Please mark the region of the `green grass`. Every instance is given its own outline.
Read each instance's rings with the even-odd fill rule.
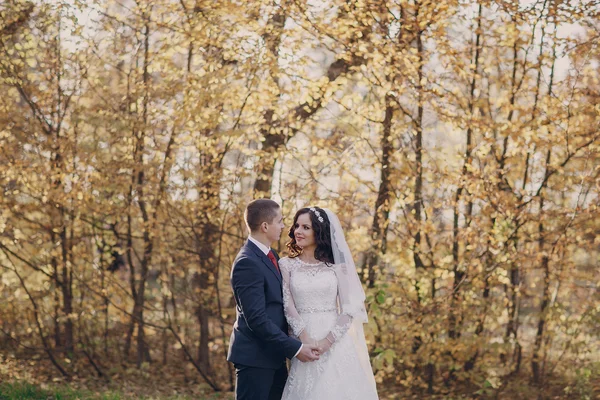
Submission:
[[[135,399],[154,400],[192,400],[192,397],[186,396],[153,397],[149,396],[126,396],[117,392],[106,392],[102,394],[95,394],[89,391],[77,390],[64,386],[59,386],[48,389],[43,389],[37,386],[27,383],[0,383],[0,400],[131,400]],[[215,395],[207,397],[204,400],[210,400],[223,399],[223,397]],[[193,400],[203,400],[196,397]]]
[[[4,383],[0,385],[0,400],[25,400],[23,399],[40,400],[119,400],[124,399],[118,393],[109,393],[101,395],[96,395],[92,393],[76,390],[66,387],[59,387],[46,390],[34,385],[26,383],[18,383],[10,384]]]
[[[0,400],[6,400],[19,399],[23,398],[30,399],[47,398],[46,392],[34,386],[26,384],[19,384],[15,385],[7,384],[0,384]]]

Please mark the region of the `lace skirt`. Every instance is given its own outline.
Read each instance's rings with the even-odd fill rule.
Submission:
[[[283,394],[282,400],[378,400],[374,377],[368,361],[368,354],[364,340],[359,341],[363,345],[357,346],[352,336],[357,333],[352,328],[336,341],[326,353],[322,355],[318,361],[305,363],[294,358],[291,362],[291,366],[288,379]],[[337,312],[326,312],[299,313],[306,323],[307,333],[316,340],[323,339],[334,328],[337,318]]]

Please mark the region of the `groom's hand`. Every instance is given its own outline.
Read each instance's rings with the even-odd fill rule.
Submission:
[[[318,349],[318,347],[313,345],[307,344],[303,344],[301,349],[300,351],[296,357],[297,359],[303,362],[310,362],[314,361],[319,360]]]

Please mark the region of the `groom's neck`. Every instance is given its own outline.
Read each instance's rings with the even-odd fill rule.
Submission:
[[[253,239],[261,243],[270,248],[272,243],[271,243],[270,239],[265,236],[262,232],[251,232],[250,235]]]

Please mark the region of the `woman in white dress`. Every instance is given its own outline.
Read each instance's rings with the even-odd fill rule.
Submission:
[[[291,239],[287,245],[291,257],[282,258],[279,263],[283,279],[283,289],[284,309],[291,334],[307,344],[317,344],[320,349],[320,360],[305,364],[293,358],[282,400],[378,400],[375,381],[370,363],[362,325],[368,321],[364,303],[365,295],[338,218],[331,210],[311,207],[301,209],[296,213],[289,235]]]

